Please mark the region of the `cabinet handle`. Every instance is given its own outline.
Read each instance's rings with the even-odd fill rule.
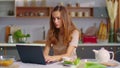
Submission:
[[[101,14],[101,18],[102,17],[105,15]]]
[[[114,48],[110,47],[111,50],[114,50],[112,49]]]
[[[82,47],[82,50],[84,50],[84,47]]]
[[[119,50],[120,50],[120,47],[116,48]]]
[[[0,48],[0,51],[4,50],[2,49],[4,48]]]

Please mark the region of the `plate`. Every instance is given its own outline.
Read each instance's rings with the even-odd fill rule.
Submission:
[[[102,64],[109,67],[115,67],[119,65],[119,62],[118,62],[114,60],[110,60],[109,62],[100,63]]]
[[[93,62],[97,62],[97,60],[95,59],[81,59],[82,62],[89,62],[89,61]]]
[[[115,60],[111,60],[108,62],[104,62],[99,64],[102,64],[108,67],[115,67],[119,65],[120,63]],[[92,62],[96,62],[99,63],[99,62],[96,61],[98,60],[94,59],[81,59],[82,62],[87,62],[91,61]]]

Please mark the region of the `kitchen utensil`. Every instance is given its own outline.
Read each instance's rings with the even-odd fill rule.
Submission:
[[[83,36],[83,43],[97,43],[97,37],[95,36]]]
[[[8,37],[8,43],[14,43],[12,34],[9,34]]]
[[[72,12],[70,13],[71,17],[75,17],[76,16],[75,12]]]
[[[106,50],[106,49],[102,47],[100,50],[97,50],[93,49],[94,54],[95,52],[95,57],[97,61],[101,63],[106,62],[107,62],[114,59],[114,52]],[[110,59],[110,52],[112,56],[111,57]]]
[[[13,64],[15,60],[15,57],[11,56],[7,56],[1,55],[0,58],[0,66],[9,66]]]
[[[83,15],[83,12],[81,11],[79,12],[77,12],[77,16],[80,17],[84,16]]]

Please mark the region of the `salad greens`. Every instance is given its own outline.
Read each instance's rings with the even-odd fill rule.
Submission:
[[[80,68],[78,67],[83,68],[108,68],[106,66],[99,63],[90,61],[86,62],[83,64],[80,60],[80,58],[78,58],[73,61],[64,61],[63,64],[66,65],[75,65],[77,67],[75,68]]]
[[[86,68],[107,68],[107,67],[99,63],[93,62],[86,62],[85,67]]]
[[[80,58],[77,58],[73,61],[65,61],[62,63],[67,65],[68,64],[74,65],[78,65],[80,62]]]

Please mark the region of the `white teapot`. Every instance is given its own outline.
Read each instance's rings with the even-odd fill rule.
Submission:
[[[97,50],[93,49],[94,54],[95,52],[95,57],[97,61],[103,63],[103,62],[107,62],[114,59],[114,52],[110,51],[108,51],[104,48],[103,47],[99,50]],[[110,59],[110,52],[112,56]]]

